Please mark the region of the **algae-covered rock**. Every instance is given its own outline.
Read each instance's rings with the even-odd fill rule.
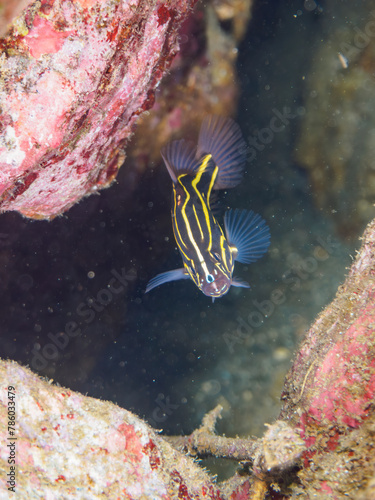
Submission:
[[[174,0],[167,3],[117,0],[112,2],[100,0],[83,0],[75,2],[63,0],[30,3],[13,21],[8,32],[0,41],[0,105],[1,111],[0,134],[0,211],[16,210],[31,218],[49,218],[62,213],[83,197],[109,185],[115,177],[125,158],[124,149],[132,133],[139,114],[151,107],[154,101],[154,91],[178,50],[178,31],[182,21],[190,11],[195,0]]]
[[[282,397],[284,403],[281,417],[295,428],[299,428],[308,450],[304,455],[303,466],[298,475],[302,486],[296,488],[290,498],[309,498],[313,497],[335,499],[348,498],[357,499],[367,491],[375,466],[374,448],[375,444],[375,417],[373,405],[375,398],[375,220],[366,228],[362,246],[343,285],[339,287],[336,297],[319,316],[308,332],[296,355],[293,365],[287,376]]]
[[[0,499],[12,498],[11,492],[15,491],[15,498],[32,499],[101,499],[105,498],[150,499],[200,498],[219,499],[220,494],[208,475],[191,460],[173,449],[145,423],[135,415],[109,402],[96,400],[55,385],[38,377],[29,370],[13,362],[0,361],[0,437],[2,445],[0,452]]]

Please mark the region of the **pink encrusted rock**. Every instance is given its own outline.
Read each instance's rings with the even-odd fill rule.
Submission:
[[[308,449],[304,456],[303,467],[299,474],[304,498],[340,499],[345,498],[367,499],[374,498],[374,491],[368,481],[373,475],[375,460],[373,451],[375,444],[375,414],[374,410],[375,392],[375,220],[366,228],[361,248],[345,282],[339,289],[334,300],[319,316],[308,332],[296,356],[292,367],[286,378],[283,395],[284,404],[281,417],[298,430]]]
[[[375,396],[375,221],[372,221],[365,232],[363,245],[344,285],[339,288],[336,298],[318,318],[307,334],[288,376],[284,394],[285,410],[289,413],[294,404],[300,408],[300,422],[304,430],[308,420],[316,427],[357,428],[370,414]]]
[[[66,0],[46,0],[30,4],[12,24],[7,36],[0,40],[1,55],[0,60],[0,211],[16,210],[31,218],[50,218],[63,212],[83,197],[111,183],[125,158],[124,147],[132,134],[138,115],[153,105],[154,91],[178,49],[178,28],[196,0],[145,1],[141,0],[81,0],[74,2]]]
[[[15,394],[16,436],[15,453],[16,459],[15,498],[34,499],[71,499],[86,498],[91,500],[107,498],[136,499],[142,498],[157,499],[221,499],[219,491],[205,472],[189,458],[174,450],[145,423],[133,414],[110,403],[93,399],[49,383],[16,363],[0,361],[0,442],[0,499],[11,498],[6,482],[10,467],[8,463],[10,449],[4,445],[10,442],[8,426],[8,387],[13,385]]]

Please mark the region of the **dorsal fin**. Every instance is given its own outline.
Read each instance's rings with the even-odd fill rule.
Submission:
[[[203,120],[199,136],[196,158],[198,159],[207,154],[211,154],[215,163],[219,169],[218,175],[215,184],[214,189],[221,189],[232,188],[241,182],[242,178],[242,174],[246,159],[246,145],[239,127],[232,119],[215,115],[209,115]]]
[[[196,171],[199,169],[200,163],[196,158],[196,152],[194,147],[191,142],[182,139],[169,143],[160,150],[166,166],[174,184],[177,182],[177,177],[183,174],[195,175]]]
[[[213,160],[211,155],[205,155],[201,160],[198,168],[194,174],[194,178],[192,182],[193,187],[196,187],[206,198],[207,203],[209,204],[211,194],[212,190],[217,178],[218,169]]]

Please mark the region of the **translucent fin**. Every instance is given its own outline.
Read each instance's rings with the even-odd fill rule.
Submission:
[[[194,174],[199,167],[199,163],[195,157],[195,149],[191,142],[183,140],[180,140],[169,143],[160,150],[169,173],[172,179],[173,183],[177,183],[177,177],[183,173]]]
[[[226,207],[222,206],[222,201],[220,198],[220,194],[216,191],[212,191],[209,200],[209,207],[211,211],[215,218],[217,218],[220,216],[222,216],[224,211]]]
[[[186,268],[180,268],[173,270],[169,271],[159,274],[153,278],[149,281],[146,288],[145,293],[147,293],[154,288],[160,285],[168,282],[177,280],[182,279],[186,279],[191,278],[185,269]]]
[[[237,253],[234,260],[247,264],[253,262],[260,258],[267,250],[270,244],[270,235],[269,228],[266,224],[266,221],[252,211],[236,209],[225,212],[224,219],[225,230],[228,242],[232,246],[236,247]]]
[[[249,283],[236,277],[235,277],[231,279],[233,280],[232,281],[231,285],[236,287],[251,288]]]
[[[219,169],[219,173],[213,189],[219,189],[232,188],[241,182],[243,170],[246,158],[246,145],[239,127],[232,119],[215,115],[209,115],[203,120],[199,136],[196,156],[199,160],[205,154],[210,153]]]

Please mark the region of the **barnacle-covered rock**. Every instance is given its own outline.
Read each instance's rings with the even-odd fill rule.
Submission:
[[[60,0],[30,3],[13,22],[7,35],[0,40],[0,106],[1,112],[0,135],[0,211],[16,210],[29,217],[38,218],[50,218],[65,211],[84,196],[111,184],[124,160],[124,147],[132,134],[138,115],[151,107],[154,101],[154,91],[178,49],[178,30],[195,0],[172,0],[168,2],[133,0],[126,1],[84,0],[74,2]]]
[[[291,427],[284,421],[279,420],[272,424],[266,424],[267,430],[264,435],[255,454],[254,461],[254,471],[257,475],[262,476],[266,473],[279,473],[286,469],[293,467],[298,461],[302,453],[306,448],[305,444],[298,434],[297,430]]]

